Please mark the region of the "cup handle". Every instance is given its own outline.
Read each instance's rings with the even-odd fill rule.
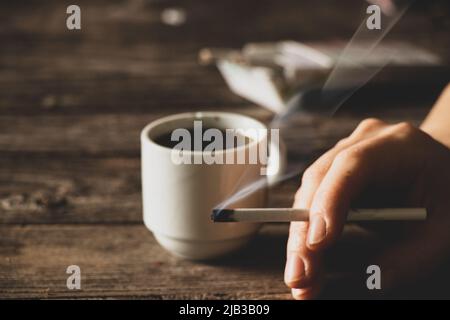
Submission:
[[[273,143],[271,140],[270,147],[270,152],[269,156],[266,170],[267,180],[267,184],[269,187],[274,185],[281,180],[287,165],[287,153],[286,148],[284,143],[281,139],[278,139],[278,143]]]

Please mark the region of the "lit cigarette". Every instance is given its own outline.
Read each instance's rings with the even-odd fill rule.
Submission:
[[[286,208],[240,208],[236,209],[214,209],[211,218],[214,222],[278,222],[305,221],[309,221],[309,211],[304,209]],[[351,222],[368,221],[424,221],[427,217],[427,213],[425,208],[382,208],[380,209],[354,209],[350,210],[347,217],[347,221]]]

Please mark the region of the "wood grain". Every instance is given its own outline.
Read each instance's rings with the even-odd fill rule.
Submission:
[[[22,225],[0,226],[0,296],[4,298],[37,299],[66,298],[163,299],[291,299],[290,294],[283,281],[283,273],[288,224],[267,224],[247,246],[232,255],[211,262],[196,262],[180,259],[168,253],[157,244],[152,235],[143,225],[106,225]],[[365,289],[365,267],[370,256],[379,249],[380,243],[351,226],[347,226],[343,237],[325,262],[327,267],[327,284],[323,290],[322,298],[333,299],[351,298],[355,299],[389,297],[403,298],[448,297],[447,287],[450,283],[446,268],[436,274],[435,280],[410,292],[405,290],[388,296]],[[78,265],[81,270],[81,290],[68,290],[66,284],[67,277],[66,270],[69,265]]]
[[[95,297],[169,299],[191,298],[196,299],[235,299],[244,297],[249,299],[288,298],[290,294],[283,283],[282,268],[284,260],[282,247],[286,236],[286,226],[279,226],[266,229],[253,244],[234,256],[207,264],[187,261],[172,256],[157,245],[150,232],[142,225],[54,226],[43,225],[39,226],[0,226],[0,252],[3,257],[0,264],[0,296],[12,298],[84,298]],[[80,266],[82,279],[82,290],[68,290],[66,286],[66,267],[74,264]],[[265,250],[260,244],[265,244]]]
[[[273,114],[231,93],[214,67],[203,67],[197,64],[197,52],[204,47],[240,47],[248,41],[277,41],[283,39],[306,41],[349,40],[365,13],[365,3],[357,0],[344,6],[339,0],[309,1],[286,0],[210,1],[200,4],[194,0],[163,1],[123,0],[76,1],[82,9],[82,31],[74,32],[65,29],[66,5],[60,1],[18,0],[0,3],[0,187],[0,298],[104,298],[287,299],[291,296],[282,281],[287,225],[266,225],[256,239],[244,250],[230,257],[207,264],[181,260],[166,253],[142,224],[139,133],[147,122],[168,114],[198,110],[219,110],[243,113],[270,124]],[[332,117],[304,112],[294,115],[284,124],[281,134],[288,147],[290,166],[296,168],[299,174],[271,190],[269,201],[271,206],[290,206],[302,171],[315,158],[351,132],[361,119],[372,115],[393,123],[406,120],[419,124],[442,86],[432,83],[420,88],[409,86],[400,90],[373,89],[370,83],[344,104],[339,112]],[[434,1],[429,5],[416,4],[392,31],[388,38],[407,40],[441,54],[447,61],[450,56],[449,30],[448,1]],[[348,289],[359,265],[342,268],[351,272],[328,286],[323,297],[362,296]],[[169,6],[186,9],[187,22],[177,28],[161,23],[160,13]],[[69,291],[65,285],[67,265],[78,264],[82,269],[82,291]],[[358,242],[345,243],[353,251]]]
[[[142,217],[140,167],[140,159],[133,157],[129,158],[125,157],[88,158],[52,156],[51,160],[46,156],[24,156],[4,159],[0,163],[3,169],[0,173],[0,222],[11,224],[38,224],[97,223],[102,224],[106,223],[119,224],[142,223]],[[271,206],[291,206],[294,192],[298,186],[299,177],[295,177],[273,188],[269,196],[269,202]]]
[[[142,220],[140,185],[139,130],[148,122],[160,116],[154,114],[146,116],[130,115],[57,116],[0,117],[2,132],[0,136],[0,183],[0,221],[6,223],[136,223]],[[297,171],[296,177],[275,187],[270,194],[270,206],[290,206],[303,168],[316,157],[352,131],[359,121],[359,117],[340,117],[328,119],[313,115],[303,114],[292,118],[281,132],[289,151],[289,166]],[[408,119],[416,122],[423,112],[423,109],[414,109],[405,117],[401,108],[388,112],[385,120],[395,122]],[[267,122],[267,112],[253,107],[246,110],[248,114]]]

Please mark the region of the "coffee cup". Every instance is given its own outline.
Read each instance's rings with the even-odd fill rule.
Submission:
[[[175,255],[190,259],[199,260],[211,259],[226,254],[243,246],[260,229],[260,224],[250,223],[214,223],[210,218],[212,209],[225,203],[242,188],[255,184],[255,190],[229,203],[229,207],[266,207],[267,185],[261,181],[273,182],[282,173],[285,155],[271,136],[269,143],[269,132],[264,124],[257,120],[247,116],[225,112],[191,112],[164,117],[147,125],[141,132],[141,149],[143,216],[144,222],[161,246]],[[190,141],[197,139],[196,134],[200,134],[204,139],[212,129],[236,132],[245,136],[240,145],[223,146],[212,150],[188,148],[183,140],[184,148],[180,149],[173,145],[174,141],[166,141],[168,137],[181,136],[177,129],[184,133],[194,134]],[[250,156],[264,154],[264,148],[269,149],[267,162]],[[247,161],[238,163],[238,157],[245,154]],[[198,131],[197,124],[208,129]],[[211,154],[216,161],[211,162]]]

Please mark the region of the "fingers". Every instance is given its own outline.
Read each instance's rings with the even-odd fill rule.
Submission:
[[[317,283],[315,286],[307,288],[297,288],[291,289],[291,291],[292,295],[295,300],[310,300],[316,297],[317,297],[320,292],[321,288],[321,283]]]
[[[306,238],[309,222],[291,222],[287,248],[287,258],[285,272],[285,282],[288,287],[292,288],[292,294],[295,299],[312,299],[319,293],[319,285],[320,253],[311,252],[306,245]],[[309,208],[313,199],[315,191],[320,181],[316,180],[309,180],[302,184],[296,195],[293,207],[298,208]]]
[[[366,142],[361,142],[343,151],[336,156],[330,168],[325,176],[322,180],[315,194],[310,211],[310,225],[307,238],[307,244],[309,248],[317,250],[326,246],[335,240],[342,230],[351,201],[363,188],[370,174],[373,163],[369,150],[371,144]]]
[[[306,237],[308,229],[308,222],[291,222],[289,236],[287,246],[287,258],[285,270],[285,283],[291,288],[305,288],[313,286],[315,277],[318,274],[313,274],[319,259],[318,254],[311,253],[306,245]],[[302,185],[297,194],[294,207],[301,208],[306,208],[310,206],[317,186],[311,185]]]
[[[331,149],[318,158],[305,172],[302,179],[302,187],[306,184],[305,188],[315,187],[310,194],[314,195],[315,191],[323,178],[329,169],[337,154],[360,141],[367,139],[376,135],[389,126],[384,122],[377,119],[370,118],[362,121],[349,137],[341,140]],[[296,195],[300,196],[300,192]],[[305,207],[305,209],[309,209],[309,207]]]
[[[287,248],[287,257],[285,273],[285,282],[289,287],[294,288],[292,292],[295,299],[308,299],[313,297],[320,291],[320,263],[321,257],[319,253],[311,251],[307,245],[307,237],[309,226],[309,222],[293,222],[291,224]],[[387,125],[377,119],[369,119],[362,122],[349,138],[342,140],[333,148],[320,157],[312,166],[310,166],[303,176],[301,186],[296,195],[294,207],[309,209],[314,198],[315,193],[338,153],[369,135],[373,135]]]
[[[316,272],[319,261],[319,254],[311,252],[310,253],[305,241],[308,228],[308,222],[296,222],[291,224],[290,231],[287,247],[287,257],[285,271],[285,282],[288,287],[293,288],[306,288],[314,285],[317,274]]]
[[[338,154],[360,142],[372,138],[388,127],[387,124],[377,119],[367,119],[362,121],[349,137],[341,141],[333,148],[327,152],[305,171],[302,181],[302,186],[299,190],[308,190],[307,195],[315,198],[317,190],[333,164]],[[316,202],[316,209],[311,211],[309,230],[306,240],[309,248],[317,247],[321,242],[325,240],[327,233],[327,220],[321,213],[322,209],[317,208],[319,199]],[[342,219],[338,218],[335,225],[332,220],[331,228],[328,233],[333,232],[328,237],[335,237],[343,227],[338,224]],[[300,192],[298,196],[304,196],[305,192]],[[312,203],[312,199],[308,199],[309,203]],[[309,209],[309,206],[304,208]]]
[[[377,183],[385,186],[393,184],[397,185],[407,183],[419,172],[419,168],[423,166],[421,157],[416,152],[420,139],[412,127],[406,123],[387,127],[379,134],[359,142],[338,153],[315,193],[310,212],[310,224],[307,239],[307,245],[312,250],[320,250],[334,242],[341,232],[352,202],[370,185]]]
[[[368,118],[362,121],[361,121],[357,127],[352,133],[349,138],[351,140],[355,141],[360,141],[363,139],[371,138],[377,134],[382,130],[388,127],[388,124],[385,122],[375,118]]]
[[[342,231],[346,216],[353,201],[369,187],[382,187],[403,188],[411,185],[420,178],[420,173],[430,164],[427,160],[429,137],[409,124],[405,123],[389,126],[377,120],[371,119],[361,123],[349,137],[341,141],[306,170],[302,180],[302,184],[296,196],[294,207],[310,209],[310,221],[292,223],[288,242],[285,281],[288,286],[293,288],[292,293],[295,299],[308,299],[314,297],[320,289],[322,249],[334,242]],[[426,240],[433,236],[431,232],[425,237],[416,237],[388,251],[379,261],[386,270],[386,285],[388,286],[390,279],[401,279],[395,274],[400,270],[408,269],[408,265],[415,264],[420,268],[409,268],[415,275],[432,258],[426,253],[433,252],[437,254],[436,250],[428,250]],[[401,259],[405,252],[409,255],[406,259]],[[439,240],[434,242],[434,247],[438,247]]]

